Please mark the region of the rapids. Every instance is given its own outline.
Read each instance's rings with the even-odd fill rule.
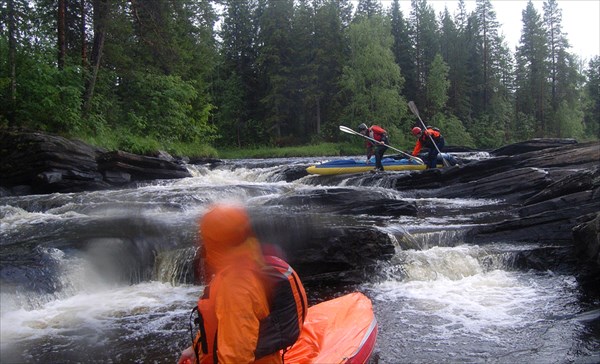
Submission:
[[[367,189],[376,190],[384,197],[417,203],[418,215],[392,218],[367,214],[349,217],[331,215],[313,220],[315,224],[332,224],[338,218],[357,226],[374,226],[395,239],[396,253],[390,262],[382,262],[379,274],[357,286],[307,290],[313,303],[357,289],[371,297],[379,324],[378,342],[371,362],[386,363],[486,362],[497,363],[600,363],[600,310],[583,295],[575,277],[564,271],[542,271],[515,263],[519,253],[541,248],[535,244],[515,244],[504,240],[479,246],[465,243],[464,235],[470,226],[507,217],[501,200],[418,198],[413,192],[388,189],[384,176],[373,184],[371,176],[351,176],[328,183],[317,175],[286,183],[279,170],[285,165],[309,165],[318,159],[234,160],[211,170],[203,166],[188,166],[195,177],[141,184],[135,188],[104,191],[0,198],[0,363],[43,362],[104,362],[173,363],[190,341],[189,314],[203,288],[193,282],[192,262],[195,256],[196,220],[212,201],[237,201],[269,216],[274,209],[281,213],[313,213],[309,207],[282,204],[290,194],[351,188],[359,194]]]

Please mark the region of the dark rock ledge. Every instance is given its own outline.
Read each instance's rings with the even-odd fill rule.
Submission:
[[[554,247],[559,252],[553,258],[558,265],[563,264],[568,260],[576,260],[594,282],[600,283],[600,142],[578,143],[571,140],[548,140],[544,139],[520,143],[504,147],[492,153],[492,158],[443,169],[428,170],[421,173],[411,173],[397,176],[394,181],[395,188],[402,190],[416,190],[416,196],[431,196],[453,198],[485,198],[501,200],[507,203],[517,217],[495,223],[480,225],[470,231],[467,237],[470,242],[479,244],[496,241],[537,242],[546,247]]]
[[[79,141],[66,139],[62,137],[35,132],[0,129],[0,186],[4,189],[0,195],[12,194],[17,195],[62,192],[74,192],[105,189],[144,180],[181,178],[191,176],[186,167],[169,156],[162,153],[159,157],[142,156],[120,151],[111,152],[91,146]]]

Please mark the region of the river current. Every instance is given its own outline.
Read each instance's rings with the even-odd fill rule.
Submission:
[[[318,190],[355,189],[357,194],[369,189],[393,199],[416,202],[418,216],[388,217],[364,215],[351,216],[353,226],[375,227],[397,239],[396,253],[391,262],[383,263],[377,278],[334,292],[308,291],[312,303],[358,289],[371,298],[380,328],[372,363],[600,363],[600,309],[584,297],[576,279],[567,272],[534,270],[513,264],[519,251],[540,249],[537,245],[500,241],[479,246],[464,242],[464,232],[475,224],[502,219],[507,212],[502,200],[420,198],[412,191],[399,191],[386,187],[385,177],[375,184],[365,182],[370,176],[351,176],[326,183],[320,176],[309,176],[286,183],[280,172],[283,166],[319,162],[315,159],[235,160],[212,170],[201,166],[189,166],[195,177],[178,180],[156,181],[132,188],[104,191],[0,198],[0,363],[43,362],[173,363],[190,341],[189,314],[203,288],[192,283],[191,265],[195,252],[196,221],[210,203],[217,201],[239,201],[257,211],[285,213],[313,213],[307,208],[277,204],[281,197],[300,192],[307,194]],[[332,223],[335,217],[313,219],[315,223]]]

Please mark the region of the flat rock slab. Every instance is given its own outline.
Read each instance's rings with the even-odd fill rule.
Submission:
[[[10,191],[14,194],[49,193],[60,192],[74,192],[105,189],[135,181],[182,178],[192,176],[184,165],[168,160],[170,156],[160,158],[137,155],[120,151],[108,152],[101,148],[96,148],[79,141],[71,140],[58,136],[35,132],[1,129],[0,134],[0,168],[1,184],[5,192]]]

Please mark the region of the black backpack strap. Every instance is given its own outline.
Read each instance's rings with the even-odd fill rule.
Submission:
[[[217,347],[218,347],[217,343],[218,333],[218,328],[215,332],[215,334],[213,343],[213,362],[214,364],[218,364],[218,352]]]
[[[200,345],[200,348],[205,355],[208,351],[208,346],[206,336],[206,332],[203,317],[199,311],[196,305],[192,310],[190,314],[190,333],[192,342],[192,346],[196,355],[197,362],[199,363],[199,351],[198,345]],[[195,344],[194,341],[195,338],[193,329],[195,325],[197,327],[200,334],[199,340]],[[193,319],[193,326],[192,323],[192,317],[195,311],[197,313],[197,317]]]

